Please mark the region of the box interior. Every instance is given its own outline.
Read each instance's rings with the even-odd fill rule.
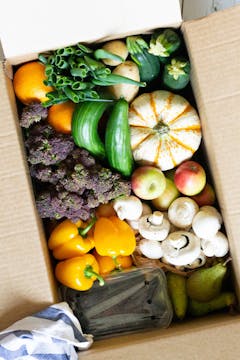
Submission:
[[[213,180],[231,248],[232,265],[234,270],[236,290],[239,298],[240,290],[240,248],[238,238],[238,230],[240,210],[240,196],[238,182],[240,167],[237,157],[240,152],[238,115],[240,111],[239,79],[240,75],[239,59],[240,55],[240,5],[236,7],[214,14],[202,19],[183,23],[182,30],[192,65],[192,85],[202,123],[206,156],[210,166]],[[4,91],[0,99],[0,112],[2,121],[3,151],[1,159],[2,174],[1,179],[2,202],[7,204],[2,212],[1,223],[1,236],[8,246],[3,255],[6,261],[1,263],[1,271],[5,277],[1,282],[4,296],[0,303],[0,312],[4,315],[1,327],[5,327],[17,319],[57,301],[56,289],[51,269],[51,265],[44,237],[42,225],[36,213],[27,165],[23,157],[24,149],[18,124],[16,106],[7,63],[0,70],[0,81]],[[201,351],[201,358],[208,354],[210,348],[213,360],[222,357],[233,358],[240,346],[238,341],[239,315],[232,317],[226,314],[208,316],[179,324],[172,324],[168,330],[155,330],[99,341],[89,350],[80,354],[80,358],[93,360],[99,358],[99,354],[105,359],[112,359],[114,349],[114,358],[122,359],[131,353],[130,358],[149,358],[159,352],[166,359],[179,359],[185,354],[184,359],[192,359],[195,352]],[[13,64],[25,61],[29,58],[21,55],[9,61]],[[14,265],[15,273],[5,275],[12,268],[10,264]],[[15,297],[18,293],[17,313]],[[208,345],[203,347],[204,340]],[[8,281],[9,277],[15,281]],[[234,348],[229,344],[235,344]],[[225,357],[221,354],[225,351]]]

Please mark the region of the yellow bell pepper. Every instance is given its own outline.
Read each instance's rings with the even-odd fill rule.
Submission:
[[[111,216],[109,217],[100,217],[96,222],[94,228],[94,237],[95,247],[98,254],[102,256],[109,256],[115,258],[120,255],[125,256],[129,256],[134,252],[136,245],[136,240],[135,235],[133,230],[124,220],[120,220],[117,216]]]
[[[88,253],[94,246],[93,234],[91,229],[95,222],[95,218],[89,224],[85,223],[80,220],[76,223],[74,223],[68,219],[66,219],[54,228],[49,238],[48,245],[49,249],[53,251],[53,255],[56,259],[61,260],[70,258]]]
[[[98,279],[101,286],[104,285],[104,280],[99,274],[99,267],[97,262],[94,256],[90,254],[86,254],[81,256],[80,256],[58,262],[55,269],[55,275],[58,281],[64,285],[75,290],[84,291],[88,290],[92,287],[95,280]]]
[[[94,249],[93,254],[95,257],[98,263],[99,267],[99,274],[104,276],[105,275],[109,274],[113,271],[117,269],[119,270],[131,268],[133,262],[131,256],[124,256],[118,255],[115,259],[109,256],[102,256],[97,253],[96,249]]]

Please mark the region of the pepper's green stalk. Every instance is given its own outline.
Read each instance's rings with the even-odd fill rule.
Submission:
[[[174,30],[170,29],[165,29],[164,31],[160,32],[156,32],[151,36],[149,53],[150,53],[156,56],[167,57],[168,57],[175,51],[180,47],[181,41],[179,36]]]
[[[91,221],[89,223],[85,228],[78,228],[78,232],[80,236],[85,237],[86,237],[87,234],[96,222],[97,220],[96,216],[95,218],[94,216]]]
[[[99,282],[99,285],[102,286],[105,284],[104,279],[99,274],[94,271],[93,270],[92,266],[91,265],[87,265],[84,271],[84,276],[89,279],[91,279],[93,276],[96,277]]]

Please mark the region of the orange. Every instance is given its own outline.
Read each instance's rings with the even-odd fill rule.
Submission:
[[[52,91],[53,89],[52,87],[44,85],[43,80],[47,79],[46,78],[45,73],[45,66],[39,62],[33,61],[34,62],[29,62],[22,65],[18,68],[14,75],[13,80],[13,85],[15,93],[17,97],[23,104],[27,105],[36,102],[43,102],[48,100],[45,93]]]
[[[70,134],[71,132],[71,125],[73,112],[75,108],[75,104],[71,101],[66,101],[66,102],[58,104],[53,105],[49,107],[48,116],[48,122],[56,131],[61,133]]]

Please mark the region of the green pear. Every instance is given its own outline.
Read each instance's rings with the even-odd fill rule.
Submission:
[[[221,294],[211,300],[207,302],[201,302],[191,299],[189,299],[189,303],[188,310],[191,316],[202,316],[214,311],[219,310],[224,308],[235,304],[236,302],[236,298],[233,292],[222,292]]]
[[[211,267],[207,268],[202,268],[197,270],[191,274],[187,281],[186,285],[187,289],[187,293],[190,298],[194,300],[203,302],[211,300],[220,294],[224,277],[225,277],[227,270],[226,264],[221,263],[217,263],[217,264]]]
[[[168,272],[167,275],[167,280],[168,290],[169,294],[176,317],[181,320],[185,317],[187,309],[188,299],[186,289],[186,277],[180,275],[175,273]]]

